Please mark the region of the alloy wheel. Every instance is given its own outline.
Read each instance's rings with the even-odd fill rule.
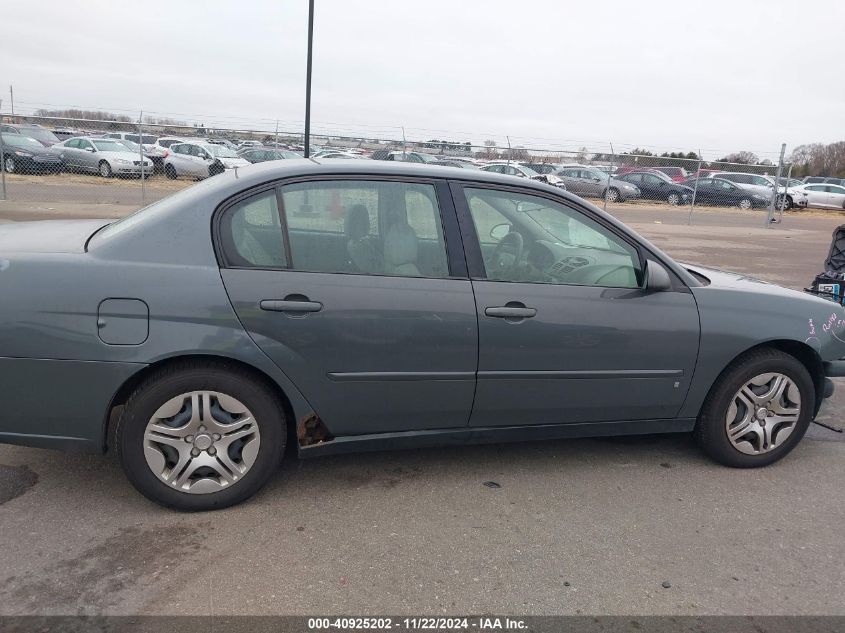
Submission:
[[[747,198],[743,198],[739,203],[739,207],[744,210],[748,210],[752,208],[753,204],[751,200]]]
[[[6,157],[4,165],[6,173],[12,173],[15,171],[16,167],[14,159],[11,157]]]
[[[254,416],[238,399],[216,391],[194,391],[171,398],[159,408],[148,422],[144,435],[144,452],[147,464],[157,478],[179,491],[194,494],[204,494],[217,492],[236,483],[248,473],[257,459],[260,443],[260,432]]]
[[[736,393],[731,401],[726,414],[725,425],[728,438],[734,448],[745,454],[756,455],[769,452],[782,445],[797,426],[801,412],[801,401],[800,392],[795,382],[784,374],[778,373],[764,373],[756,376],[744,384]]]
[[[676,193],[673,192],[668,195],[667,200],[670,205],[678,205],[680,202],[680,196]]]

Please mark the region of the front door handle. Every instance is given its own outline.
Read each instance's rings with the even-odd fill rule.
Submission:
[[[523,304],[515,305],[510,304],[505,306],[489,307],[485,309],[485,316],[509,319],[514,319],[533,318],[537,313],[537,309],[526,307]]]
[[[323,303],[304,300],[289,300],[264,300],[260,301],[260,309],[268,311],[289,312],[308,313],[320,311],[323,307]]]

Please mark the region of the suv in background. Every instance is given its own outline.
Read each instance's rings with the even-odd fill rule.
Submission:
[[[711,177],[720,178],[734,183],[741,187],[753,192],[770,198],[775,187],[775,178],[771,176],[765,176],[757,174],[737,172],[714,172]],[[788,209],[794,206],[801,207],[807,207],[807,197],[804,192],[791,187],[781,186],[778,191],[777,206],[781,205],[781,196],[786,195],[784,209]]]
[[[845,186],[845,178],[840,178],[817,176],[804,177],[803,182],[805,184],[833,184],[843,186]]]
[[[662,172],[674,181],[679,183],[684,181],[689,177],[689,173],[684,168],[675,166],[656,166],[651,169]]]

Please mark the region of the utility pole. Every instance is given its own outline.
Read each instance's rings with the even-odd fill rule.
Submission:
[[[14,116],[14,104],[13,87],[11,84],[9,88],[10,94],[10,99],[11,115]]]
[[[313,40],[314,0],[309,0],[308,38],[307,51],[306,90],[305,116],[304,158],[310,158],[310,129],[311,123],[310,119],[311,101],[312,54]]]

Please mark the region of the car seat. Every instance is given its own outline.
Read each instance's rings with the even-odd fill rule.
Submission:
[[[392,275],[413,276],[422,276],[416,264],[418,253],[418,239],[415,232],[411,226],[404,222],[397,222],[388,231],[385,237],[384,246],[385,272]]]
[[[358,204],[351,207],[345,218],[345,224],[344,228],[347,241],[347,251],[353,265],[360,271],[366,273],[380,273],[384,271],[384,259],[378,251],[370,234],[370,219],[368,210],[363,204]]]

